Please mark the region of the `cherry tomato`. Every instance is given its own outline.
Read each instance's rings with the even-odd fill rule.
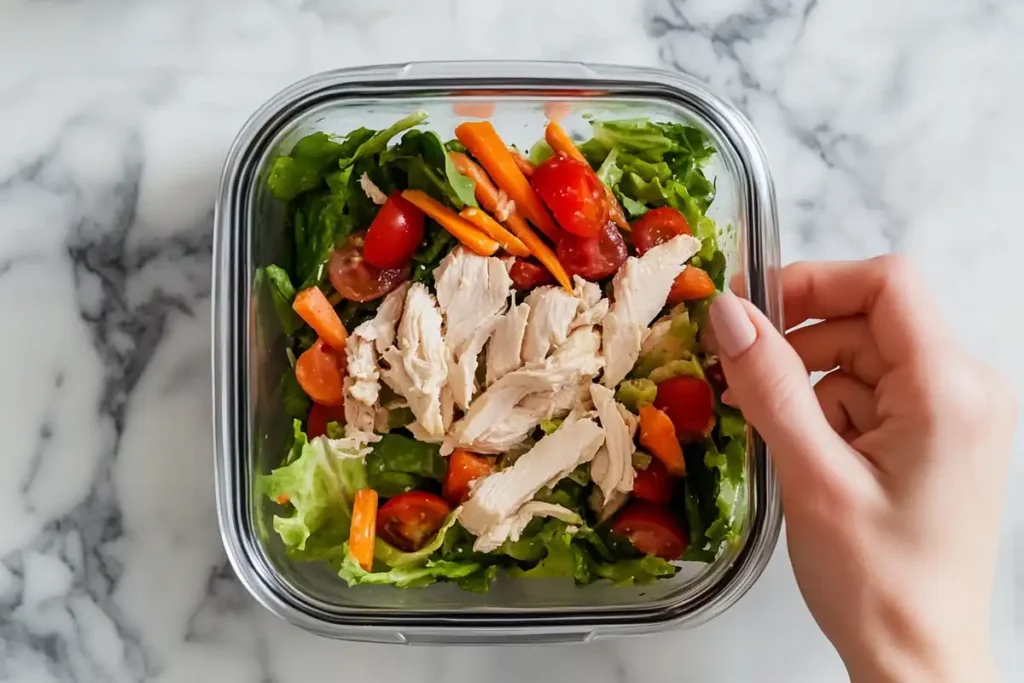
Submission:
[[[671,420],[680,441],[690,441],[701,440],[709,434],[714,425],[714,394],[709,382],[696,377],[682,376],[665,380],[658,385],[654,406],[664,412]]]
[[[342,400],[342,404],[337,406],[326,406],[314,402],[310,410],[307,420],[307,426],[306,431],[307,437],[311,440],[326,433],[326,427],[329,422],[338,422],[340,425],[345,423],[344,404]]]
[[[687,534],[672,515],[666,508],[643,501],[633,500],[615,518],[610,529],[612,533],[627,538],[639,552],[654,555],[670,561],[680,559],[688,544]]]
[[[405,552],[412,552],[422,548],[439,529],[451,509],[447,502],[439,496],[421,491],[410,491],[392,498],[379,508],[377,518],[377,535],[391,545]]]
[[[587,163],[564,156],[554,156],[538,166],[530,179],[533,188],[551,211],[559,225],[567,231],[584,238],[594,238],[599,236],[609,218],[609,208],[603,184]]]
[[[516,258],[509,272],[515,288],[522,291],[529,290],[539,286],[552,284],[556,281],[549,271],[541,265],[530,259]]]
[[[631,234],[632,242],[640,256],[650,249],[681,234],[693,234],[685,217],[676,209],[669,207],[659,207],[649,211],[633,224]]]
[[[345,246],[334,251],[328,263],[328,275],[333,286],[344,299],[360,302],[372,301],[385,295],[400,285],[409,276],[410,268],[380,270],[366,262],[362,254],[363,235],[352,236]]]
[[[410,202],[402,197],[400,192],[396,191],[391,194],[374,219],[366,234],[363,252],[366,262],[377,268],[384,269],[398,268],[410,262],[423,238],[424,228],[424,213]]]
[[[556,256],[570,275],[579,275],[586,280],[595,281],[601,280],[617,272],[628,257],[627,247],[617,227],[612,223],[608,222],[597,239],[588,239],[566,234],[559,241],[556,248]]]
[[[664,504],[669,502],[672,496],[672,479],[664,464],[654,457],[645,469],[636,471],[633,486],[633,494],[638,498],[653,503]]]
[[[461,449],[454,449],[448,460],[448,468],[443,487],[443,497],[453,505],[459,505],[469,498],[471,486],[473,482],[492,473],[494,469],[494,463],[489,459]]]
[[[694,266],[687,266],[677,277],[669,293],[668,302],[671,306],[682,302],[700,299],[713,295],[716,291],[715,285],[706,271]]]
[[[342,385],[346,366],[346,359],[344,350],[339,352],[326,345],[319,337],[314,344],[300,355],[295,364],[295,375],[300,386],[315,402],[325,406],[334,407],[343,405],[344,397]]]

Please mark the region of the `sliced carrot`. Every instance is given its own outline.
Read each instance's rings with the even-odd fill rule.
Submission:
[[[490,256],[497,252],[500,245],[450,209],[420,190],[404,190],[402,196],[440,224],[466,247],[478,254],[484,256]]]
[[[567,272],[558,259],[555,253],[542,238],[533,231],[522,216],[514,212],[506,223],[508,227],[523,243],[537,260],[548,269],[555,278],[569,293],[573,294],[572,282]]]
[[[509,150],[516,164],[522,173],[527,177],[532,176],[536,168],[532,162],[523,155],[523,153],[514,147],[510,147]]]
[[[368,572],[372,570],[376,530],[376,521],[378,505],[378,493],[372,489],[366,488],[357,490],[355,495],[349,537],[349,550],[352,556],[364,570]]]
[[[527,257],[532,254],[518,237],[514,235],[483,210],[471,207],[467,207],[458,214],[485,234],[499,243],[503,249],[516,256]]]
[[[716,287],[708,274],[702,269],[692,266],[687,266],[679,275],[674,282],[667,301],[672,305],[687,301],[705,298],[715,293]]]
[[[577,147],[563,127],[555,121],[550,121],[545,130],[545,140],[556,154],[561,154],[580,161],[587,163],[586,159]]]
[[[283,493],[277,496],[275,500],[278,504],[282,505],[286,505],[290,502],[290,498],[288,494]]]
[[[345,344],[348,334],[340,318],[327,298],[318,287],[314,286],[298,293],[293,302],[293,309],[325,342],[334,349],[341,351],[345,349]]]
[[[537,258],[568,291],[572,292],[571,279],[553,251],[528,225],[516,208],[505,222],[510,231],[520,240],[533,256]],[[458,171],[475,182],[476,198],[484,209],[491,212],[495,211],[499,202],[499,192],[487,172],[465,154],[452,152],[450,155]]]
[[[518,210],[550,239],[557,241],[562,232],[533,188],[490,122],[465,122],[455,129],[456,136],[487,171],[499,188],[503,189],[515,203]]]
[[[562,154],[589,164],[583,154],[576,146],[564,128],[558,122],[552,121],[547,124],[545,132],[545,140],[557,154]],[[630,225],[621,206],[610,187],[604,185],[605,194],[608,202],[611,220],[621,229],[629,231]]]
[[[678,440],[674,426],[670,418],[662,411],[649,404],[641,406],[639,414],[640,442],[650,453],[664,464],[670,473],[676,476],[685,476],[687,471],[682,449]]]

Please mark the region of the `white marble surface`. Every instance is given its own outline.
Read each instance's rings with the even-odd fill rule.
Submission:
[[[841,666],[800,602],[784,551],[778,553],[761,581],[733,611],[699,630],[587,647],[414,649],[337,643],[313,637],[275,620],[246,595],[227,568],[216,526],[212,488],[209,353],[211,210],[223,155],[244,118],[273,92],[297,78],[329,67],[420,59],[499,58],[566,59],[673,66],[703,76],[741,104],[763,136],[778,182],[785,259],[865,256],[895,249],[913,254],[970,346],[996,360],[1020,385],[1024,234],[1017,203],[1024,181],[1024,154],[1019,132],[1024,115],[1024,5],[1014,0],[679,0],[646,4],[612,0],[537,1],[161,0],[0,1],[0,321],[0,436],[0,681],[235,681],[405,680],[768,681],[829,683],[844,680]],[[1024,459],[1018,449],[1011,481],[994,617],[999,656],[1008,680],[1024,680],[1013,650],[1024,651]]]

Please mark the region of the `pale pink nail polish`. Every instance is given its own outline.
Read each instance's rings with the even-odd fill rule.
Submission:
[[[710,309],[710,318],[720,350],[724,355],[730,358],[736,358],[748,350],[756,340],[757,335],[756,330],[747,313],[737,297],[730,293],[723,293],[716,298]]]

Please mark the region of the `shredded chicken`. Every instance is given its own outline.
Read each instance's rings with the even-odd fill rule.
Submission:
[[[565,342],[570,330],[570,326],[576,317],[581,301],[560,287],[552,286],[537,287],[526,298],[524,303],[530,307],[529,319],[523,340],[522,355],[524,363],[538,362],[546,358],[550,350]]]
[[[387,201],[387,195],[380,190],[372,181],[365,172],[359,177],[359,183],[361,188],[368,198],[376,205],[384,205]]]
[[[506,541],[518,541],[527,525],[536,517],[553,517],[569,524],[577,525],[583,523],[578,514],[560,505],[539,501],[529,501],[522,506],[514,513],[502,521],[489,528],[475,540],[473,547],[474,551],[485,553],[494,551]]]
[[[507,221],[516,208],[515,202],[508,197],[504,190],[499,190],[494,211],[494,218],[501,223]]]
[[[410,286],[405,302],[405,311],[398,328],[396,343],[383,353],[382,359],[388,366],[381,369],[381,376],[392,389],[407,400],[410,408],[425,432],[436,437],[443,436],[445,429],[442,406],[442,390],[447,380],[449,353],[445,346],[441,331],[442,317],[435,301],[426,286],[419,282]]]
[[[595,456],[591,469],[592,479],[600,488],[604,495],[604,504],[608,504],[615,492],[628,493],[632,491],[635,473],[632,464],[632,457],[635,447],[633,440],[637,424],[636,420],[632,415],[616,402],[612,390],[598,384],[592,384],[589,389],[605,433],[605,443]]]
[[[606,387],[613,388],[629,373],[639,356],[642,340],[650,323],[664,306],[673,282],[686,266],[686,262],[700,249],[701,241],[689,235],[680,235],[651,249],[639,258],[630,257],[615,276],[613,282],[614,302],[602,322],[604,334],[604,355],[607,361],[602,382]]]
[[[514,305],[500,319],[492,335],[487,352],[486,385],[491,385],[509,372],[517,369],[522,366],[521,350],[530,312],[529,304]]]

